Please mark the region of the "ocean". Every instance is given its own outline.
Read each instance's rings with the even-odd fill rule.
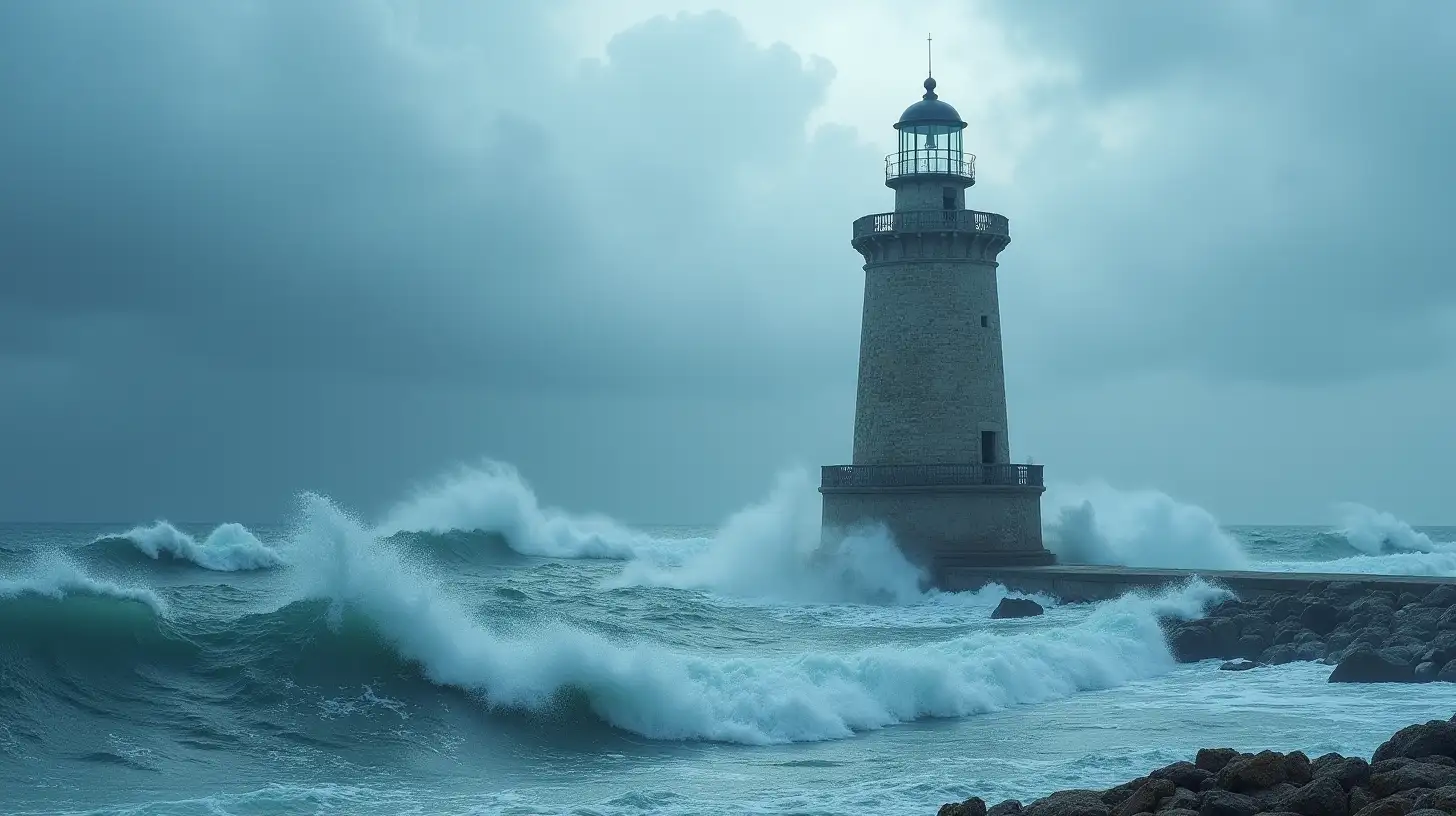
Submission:
[[[1328,666],[1299,663],[1239,673],[1173,662],[1156,621],[1159,615],[1195,616],[1223,595],[1204,583],[1092,605],[1054,605],[1039,619],[990,621],[1004,589],[952,594],[930,591],[884,536],[865,530],[820,549],[817,494],[810,474],[785,473],[762,502],[703,528],[639,526],[549,508],[509,467],[485,464],[412,492],[377,517],[363,517],[321,495],[303,494],[286,525],[125,520],[116,524],[0,524],[0,812],[8,814],[767,814],[933,814],[942,803],[973,796],[1028,799],[1067,787],[1108,787],[1213,746],[1368,754],[1398,727],[1456,713],[1456,685],[1328,685]],[[1415,528],[1369,507],[1335,506],[1328,526],[1226,527],[1200,508],[1155,492],[1092,487],[1050,489],[1044,503],[1047,542],[1067,560],[1138,565],[1456,575],[1456,528]]]

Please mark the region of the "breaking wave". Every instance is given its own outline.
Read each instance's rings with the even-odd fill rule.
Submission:
[[[380,534],[470,532],[499,534],[510,547],[521,554],[562,558],[629,559],[661,542],[601,515],[573,515],[557,509],[543,508],[534,492],[512,465],[488,460],[477,467],[460,467],[412,491],[410,496],[390,509],[376,530]]]
[[[92,542],[92,546],[114,557],[119,556],[124,560],[127,555],[139,553],[154,561],[161,560],[185,562],[207,570],[228,572],[270,569],[284,565],[285,561],[280,554],[263,543],[242,524],[232,523],[219,524],[201,542],[163,520],[149,525],[136,527],[120,534],[103,536]],[[115,545],[121,545],[120,553],[115,551]]]
[[[1043,533],[1045,544],[1063,563],[1187,569],[1250,569],[1250,559],[1237,538],[1224,530],[1214,516],[1201,507],[1177,501],[1166,494],[1155,490],[1118,490],[1104,483],[1050,487],[1045,496],[1043,506]]]
[[[610,585],[665,587],[702,590],[724,595],[796,602],[866,602],[907,604],[922,600],[927,577],[923,570],[907,561],[883,527],[821,534],[821,504],[808,471],[794,470],[780,474],[768,498],[738,512],[726,520],[710,538],[675,549],[658,548],[652,557],[628,563]]]

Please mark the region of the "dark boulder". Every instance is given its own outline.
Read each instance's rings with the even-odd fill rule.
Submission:
[[[1404,592],[1397,598],[1396,608],[1398,609],[1418,603],[1422,600],[1420,596],[1411,592]]]
[[[1313,780],[1278,799],[1272,809],[1302,814],[1306,816],[1348,816],[1348,803],[1346,793],[1338,782],[1328,776]]]
[[[1322,636],[1327,635],[1335,629],[1339,622],[1340,612],[1336,607],[1322,601],[1311,604],[1304,609],[1300,615],[1299,621],[1303,627]]]
[[[1413,674],[1414,681],[1420,683],[1432,682],[1436,680],[1439,674],[1441,666],[1433,662],[1422,662],[1415,667]]]
[[[1441,682],[1456,682],[1456,658],[1444,664],[1438,673],[1436,679]]]
[[[1411,803],[1403,797],[1390,797],[1374,801],[1357,811],[1352,811],[1352,816],[1406,816],[1412,808]]]
[[[1175,810],[1191,811],[1195,813],[1199,810],[1201,800],[1199,795],[1190,789],[1178,788],[1173,795],[1162,801],[1159,805],[1159,813]]]
[[[1201,816],[1252,816],[1259,811],[1259,806],[1251,797],[1241,794],[1219,789],[1209,790],[1203,797],[1199,812]]]
[[[1273,645],[1259,656],[1259,661],[1267,665],[1282,665],[1299,660],[1299,654],[1295,645],[1291,643]]]
[[[980,797],[971,797],[960,803],[946,803],[937,811],[937,816],[987,816],[987,805]]]
[[[1111,788],[1101,794],[1102,801],[1110,807],[1114,808],[1120,805],[1128,799],[1140,788],[1147,783],[1149,777],[1140,777],[1138,778]]]
[[[1251,660],[1245,659],[1240,659],[1223,663],[1220,667],[1220,670],[1227,671],[1245,671],[1263,666],[1264,664]]]
[[[1298,786],[1305,785],[1313,780],[1313,771],[1311,761],[1303,751],[1296,750],[1285,755],[1285,761],[1286,777],[1288,781]]]
[[[1019,800],[1009,799],[989,808],[986,816],[1019,816],[1023,810],[1022,804]]]
[[[1238,751],[1230,748],[1203,748],[1196,753],[1195,766],[1199,769],[1216,774],[1224,769],[1232,760],[1240,755]]]
[[[1376,763],[1397,758],[1419,758],[1435,755],[1456,757],[1456,722],[1432,720],[1424,724],[1416,724],[1400,729],[1388,740],[1377,748],[1372,759]]]
[[[1024,806],[1021,812],[1024,816],[1110,816],[1111,810],[1102,800],[1099,792],[1088,790],[1068,790],[1055,793]]]
[[[1370,766],[1363,758],[1357,757],[1346,758],[1336,754],[1328,754],[1312,762],[1311,769],[1314,778],[1331,778],[1338,782],[1346,791],[1365,784],[1369,779],[1371,772]]]
[[[1196,791],[1204,780],[1214,776],[1213,772],[1200,768],[1192,763],[1184,761],[1175,763],[1150,773],[1151,778],[1169,780],[1178,788]]]
[[[1217,785],[1226,791],[1246,792],[1267,790],[1288,779],[1284,755],[1266,750],[1254,755],[1241,755],[1233,759],[1217,774]]]
[[[1211,633],[1206,626],[1199,624],[1190,624],[1176,629],[1169,639],[1170,650],[1178,662],[1185,663],[1195,662],[1219,656]]]
[[[1113,810],[1113,816],[1134,816],[1141,813],[1151,813],[1156,811],[1159,803],[1174,794],[1177,788],[1171,781],[1164,779],[1150,779]]]
[[[1456,786],[1447,786],[1436,789],[1424,794],[1415,801],[1414,805],[1415,809],[1432,809],[1449,813],[1456,813]]]
[[[1451,584],[1443,584],[1430,591],[1422,601],[1422,606],[1446,608],[1456,604],[1456,587]]]
[[[1380,796],[1387,796],[1404,791],[1416,789],[1436,789],[1448,786],[1456,785],[1456,767],[1418,762],[1410,762],[1392,770],[1383,772],[1377,771],[1373,772],[1368,784],[1372,792]]]
[[[1043,607],[1035,601],[1029,599],[1004,597],[990,616],[994,619],[1021,618],[1039,616],[1044,613]]]
[[[1414,674],[1411,666],[1384,650],[1378,651],[1368,646],[1359,646],[1352,649],[1342,657],[1327,682],[1375,683],[1386,682],[1413,682]]]
[[[1363,787],[1354,787],[1349,792],[1347,797],[1348,809],[1352,814],[1361,813],[1364,809],[1377,801],[1377,797],[1367,789]]]

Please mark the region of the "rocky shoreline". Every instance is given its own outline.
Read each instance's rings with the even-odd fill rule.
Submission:
[[[1240,662],[1224,664],[1226,669],[1244,669],[1302,661],[1318,661],[1334,666],[1329,682],[1456,682],[1456,585],[1439,585],[1421,594],[1370,590],[1358,582],[1312,583],[1303,594],[1270,597],[1257,600],[1227,600],[1211,608],[1204,617],[1193,621],[1164,621],[1170,647],[1179,662],[1193,662],[1215,658]]]
[[[1379,747],[1370,760],[1330,753],[1312,760],[1300,751],[1283,754],[1268,750],[1252,755],[1227,748],[1201,749],[1192,762],[1179,762],[1104,791],[1064,790],[1025,805],[1013,799],[990,807],[980,798],[942,805],[937,816],[1135,816],[1146,813],[1161,816],[1253,816],[1260,813],[1296,816],[1436,816],[1456,813],[1456,719],[1404,727]]]

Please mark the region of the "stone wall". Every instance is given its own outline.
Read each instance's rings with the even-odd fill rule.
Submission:
[[[896,211],[935,210],[942,210],[944,202],[944,189],[949,188],[955,189],[956,201],[955,209],[960,210],[965,208],[965,193],[966,181],[958,177],[942,176],[929,176],[924,178],[904,177],[895,180],[896,204]]]
[[[820,489],[823,496],[823,525],[826,530],[847,531],[868,522],[885,524],[908,559],[933,570],[943,563],[1020,563],[1047,558],[1041,543],[1040,487],[977,486],[973,487]]]
[[[853,464],[949,464],[981,462],[981,431],[997,432],[997,463],[1010,463],[1007,415],[996,272],[993,265],[950,261],[909,261],[866,266],[853,457]]]

